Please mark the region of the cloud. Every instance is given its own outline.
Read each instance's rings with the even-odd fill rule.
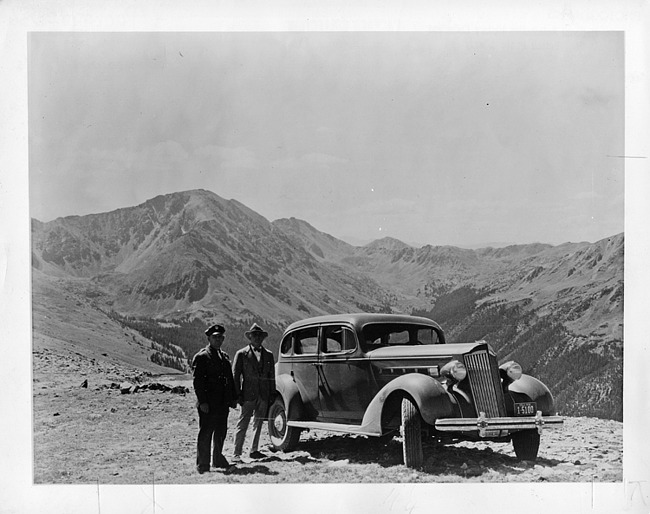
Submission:
[[[594,89],[590,87],[585,87],[579,94],[578,92],[578,97],[583,105],[588,106],[605,106],[616,100],[615,96],[611,94],[605,94],[601,93]]]
[[[196,152],[197,159],[205,166],[209,168],[246,169],[258,169],[261,163],[254,151],[244,147],[233,147],[235,148],[213,145],[209,145],[199,148]]]
[[[595,191],[582,191],[584,192],[579,192],[573,195],[571,198],[572,201],[580,201],[597,200],[603,197]]]
[[[358,215],[375,216],[392,217],[396,216],[401,217],[406,216],[410,217],[415,214],[421,214],[423,211],[421,204],[418,204],[412,200],[401,198],[391,198],[387,200],[381,200],[374,202],[366,202],[352,210]]]
[[[149,170],[174,170],[179,171],[183,169],[190,160],[191,157],[183,146],[177,142],[168,140],[146,147],[137,153],[130,168],[140,172],[146,172]]]
[[[349,163],[348,159],[341,158],[336,156],[322,153],[307,153],[295,157],[273,160],[270,167],[281,170],[310,170],[316,168],[321,170],[336,168],[345,165]]]

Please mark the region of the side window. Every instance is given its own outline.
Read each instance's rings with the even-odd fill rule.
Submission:
[[[318,346],[318,327],[313,327],[296,332],[294,340],[294,354],[316,354]]]
[[[354,350],[356,347],[356,339],[353,332],[349,329],[345,328],[343,330],[343,351]]]
[[[342,348],[342,328],[338,326],[327,326],[323,328],[323,347],[322,349],[323,353],[333,353],[340,352]]]
[[[288,334],[282,341],[281,346],[281,353],[285,355],[290,353],[291,352],[293,336],[292,334]]]
[[[346,328],[338,326],[328,326],[323,328],[323,345],[322,349],[323,353],[335,353],[344,351],[353,350],[356,346],[355,340],[352,331]]]

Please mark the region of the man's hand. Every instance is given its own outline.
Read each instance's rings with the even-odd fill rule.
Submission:
[[[209,413],[209,404],[207,403],[201,403],[199,406],[200,411],[206,414]]]

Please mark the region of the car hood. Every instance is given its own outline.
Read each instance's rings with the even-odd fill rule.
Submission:
[[[457,343],[426,345],[405,345],[384,347],[369,351],[365,354],[371,360],[384,361],[388,359],[411,358],[418,357],[422,358],[431,357],[437,358],[444,357],[450,358],[464,354],[474,350],[480,347],[490,348],[485,342],[474,342],[470,343]]]

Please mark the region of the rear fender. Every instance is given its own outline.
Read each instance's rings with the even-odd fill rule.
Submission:
[[[369,405],[364,415],[362,425],[377,433],[381,433],[382,414],[387,405],[388,401],[396,395],[401,397],[410,396],[416,404],[424,421],[432,426],[437,418],[454,417],[454,407],[451,399],[443,385],[434,378],[418,373],[410,373],[396,378],[384,386],[375,396]]]
[[[523,374],[520,379],[515,381],[508,386],[508,390],[513,392],[527,395],[533,401],[537,403],[537,410],[541,410],[543,415],[547,416],[556,414],[554,407],[554,401],[552,395],[546,385],[539,380],[529,375]]]
[[[295,382],[291,376],[283,374],[283,375],[276,376],[276,388],[282,397],[286,410],[287,420],[297,421],[302,419],[303,415],[303,405],[299,390]]]

